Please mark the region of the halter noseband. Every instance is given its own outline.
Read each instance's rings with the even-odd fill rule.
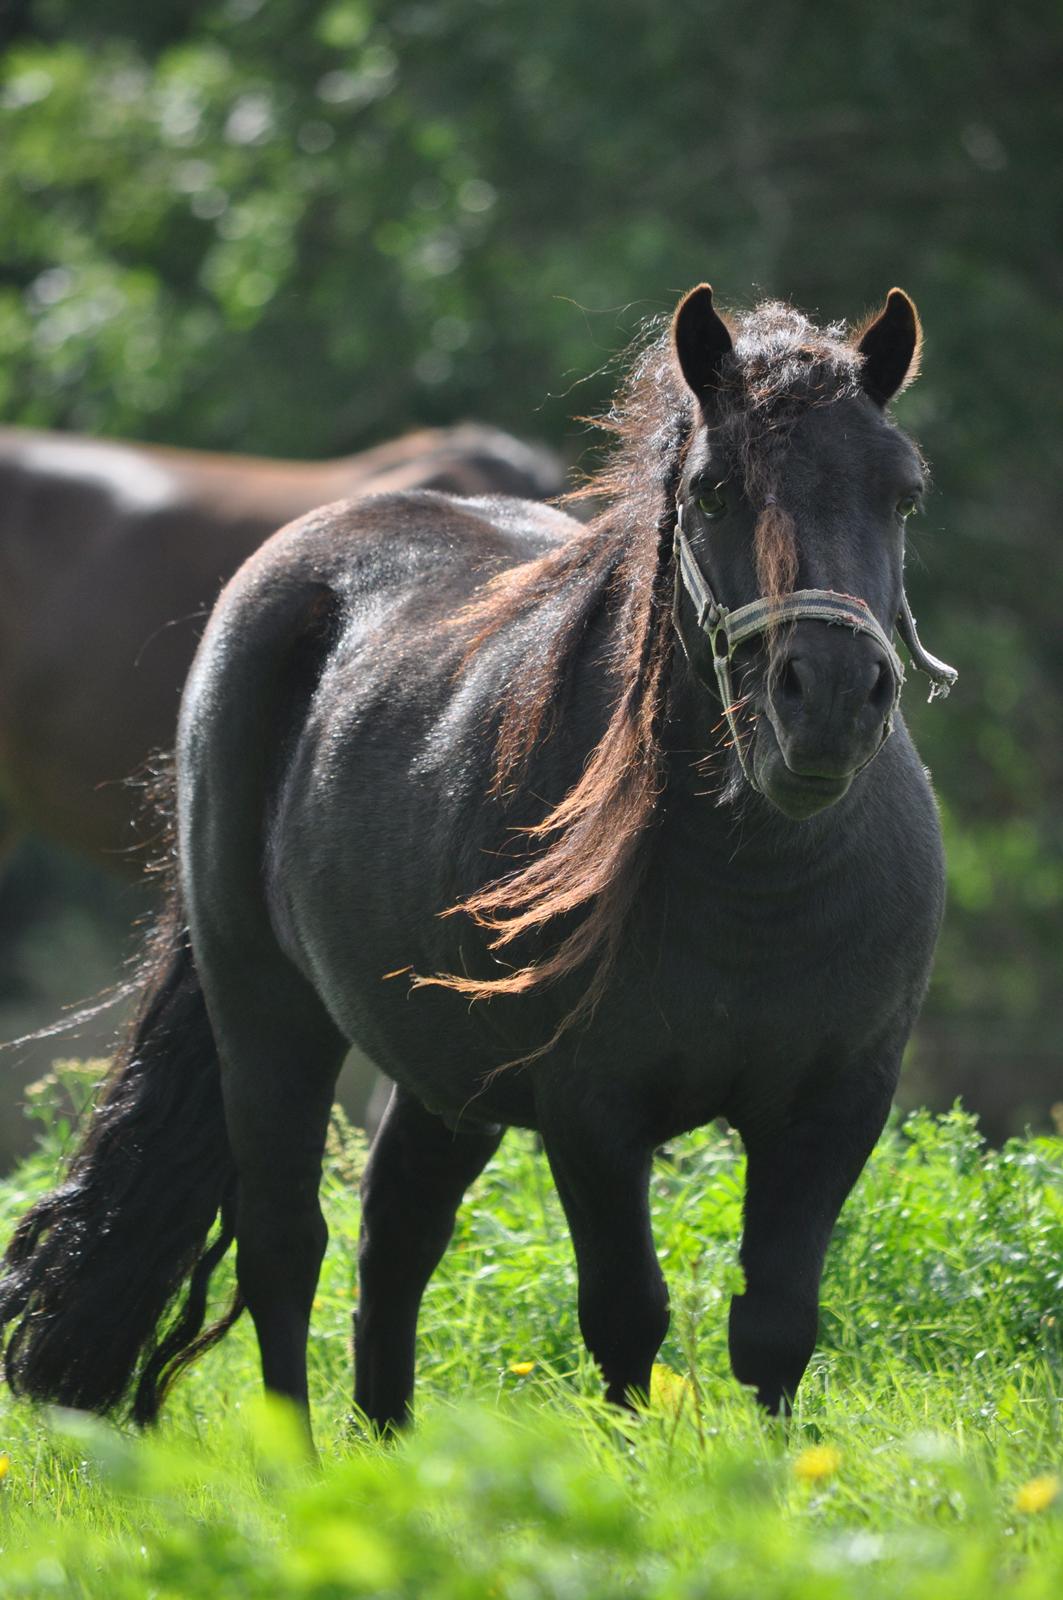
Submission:
[[[683,505],[677,501],[674,537],[675,563],[673,622],[682,648],[696,675],[711,689],[712,685],[699,670],[684,631],[680,594],[684,589],[694,608],[697,628],[709,640],[718,693],[744,776],[754,790],[758,789],[737,725],[737,713],[730,666],[737,646],[779,625],[800,620],[815,620],[848,627],[872,637],[884,652],[893,677],[893,698],[878,746],[857,771],[874,759],[890,734],[905,677],[903,664],[891,640],[872,613],[867,601],[831,590],[803,589],[773,601],[763,597],[731,610],[716,599],[695,556],[683,524]],[[902,593],[901,605],[895,625],[906,646],[913,666],[931,677],[930,699],[947,696],[958,676],[957,671],[926,651],[919,639],[906,594]]]

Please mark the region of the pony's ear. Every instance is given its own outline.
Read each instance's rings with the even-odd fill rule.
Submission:
[[[893,287],[882,310],[859,333],[858,351],[863,358],[860,383],[871,399],[883,407],[918,376],[922,346],[922,328],[915,304],[903,290]]]
[[[713,292],[710,285],[703,283],[692,289],[681,301],[675,313],[672,326],[672,342],[685,381],[696,396],[702,399],[718,388],[721,362],[733,349],[731,334],[713,306]]]

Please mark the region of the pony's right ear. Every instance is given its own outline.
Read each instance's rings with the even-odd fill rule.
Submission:
[[[730,331],[713,306],[713,292],[710,285],[703,283],[692,289],[679,304],[672,322],[672,344],[686,383],[699,399],[707,398],[720,387],[720,370],[722,362],[734,350]]]

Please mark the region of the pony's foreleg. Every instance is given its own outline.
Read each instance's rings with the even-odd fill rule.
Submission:
[[[374,1427],[383,1432],[402,1425],[407,1419],[414,1383],[416,1325],[422,1294],[449,1241],[464,1192],[482,1170],[500,1143],[501,1132],[453,1131],[406,1090],[396,1086],[381,1121],[361,1183],[362,1213],[359,1249],[359,1303],[355,1318],[355,1404]]]
[[[746,1289],[731,1302],[729,1336],[732,1369],[739,1382],[754,1389],[758,1400],[771,1414],[788,1414],[800,1380],[813,1353],[818,1331],[819,1287],[827,1248],[837,1216],[885,1124],[897,1073],[876,1068],[857,1081],[799,1101],[784,1125],[745,1134],[748,1158],[744,1226],[741,1254]]]
[[[643,1138],[625,1137],[614,1108],[600,1105],[592,1116],[582,1101],[579,1110],[562,1116],[559,1109],[541,1121],[544,1144],[573,1239],[579,1279],[579,1321],[585,1343],[602,1370],[609,1402],[630,1407],[637,1398],[648,1396],[653,1363],[669,1324],[668,1292],[656,1257],[650,1218],[648,1196],[652,1151]]]

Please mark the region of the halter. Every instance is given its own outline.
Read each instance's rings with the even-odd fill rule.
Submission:
[[[782,623],[810,620],[849,627],[873,638],[884,652],[893,678],[893,697],[878,746],[857,771],[873,761],[890,735],[905,676],[903,664],[891,640],[876,618],[865,600],[831,590],[803,589],[773,600],[762,597],[732,610],[717,601],[700,567],[683,526],[683,505],[677,501],[674,546],[676,555],[673,621],[682,649],[697,677],[711,689],[712,685],[699,670],[684,631],[680,593],[685,590],[695,610],[697,628],[708,640],[712,650],[716,687],[745,778],[754,790],[758,790],[739,732],[730,663],[738,646]],[[959,673],[924,649],[919,639],[906,594],[902,593],[901,605],[895,625],[906,646],[913,666],[931,677],[929,700],[947,696]]]

